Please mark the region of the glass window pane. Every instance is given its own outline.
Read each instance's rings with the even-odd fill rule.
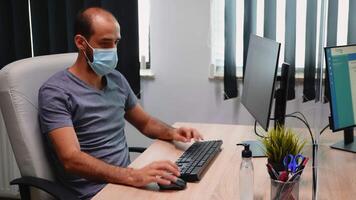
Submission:
[[[150,12],[150,1],[148,0],[140,0],[138,1],[139,25],[139,52],[140,62],[142,59],[144,55],[144,57],[146,62],[149,62],[149,32]]]
[[[337,30],[338,28],[337,35],[337,45],[346,45],[347,43],[348,22],[349,0],[339,0],[338,5],[338,15]]]
[[[281,66],[284,61],[284,54],[285,44],[284,46],[285,40],[285,19],[286,1],[284,0],[277,0],[276,19],[276,41],[281,43],[281,47],[279,59],[279,66]]]
[[[212,23],[211,21],[212,31],[211,35],[212,43],[212,48],[211,46],[212,52],[212,63],[216,66],[223,66],[224,64],[224,27],[225,29],[224,22],[224,5],[225,7],[224,1],[220,0],[213,0],[212,3]]]
[[[297,3],[296,14],[296,62],[295,64],[296,68],[304,68],[305,52],[305,41],[306,21],[306,16],[307,0],[299,0],[295,3]]]

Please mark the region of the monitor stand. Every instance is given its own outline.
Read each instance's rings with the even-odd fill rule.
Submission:
[[[248,144],[250,145],[250,149],[252,152],[252,157],[267,157],[264,152],[264,148],[263,144],[259,141],[243,141],[242,143]]]
[[[353,128],[349,128],[344,130],[344,140],[342,141],[340,141],[332,145],[331,144],[331,149],[332,148],[336,149],[350,152],[355,153],[356,153],[356,142],[353,141],[356,140],[356,137],[354,137],[353,130]]]

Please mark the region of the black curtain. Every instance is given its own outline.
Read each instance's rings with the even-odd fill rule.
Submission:
[[[349,14],[348,31],[348,44],[356,44],[356,12],[354,12],[354,11],[356,7],[356,0],[350,0],[349,3]]]
[[[225,0],[225,44],[224,67],[224,99],[228,99],[232,98],[237,97],[238,93],[237,85],[236,72],[236,15],[236,0]]]
[[[290,65],[290,73],[288,91],[288,100],[291,100],[295,98],[295,59],[296,37],[296,0],[289,0],[287,1],[286,2],[286,7],[285,18],[286,22],[285,27],[285,44],[284,61]]]
[[[118,46],[118,52],[119,60],[117,68],[126,78],[128,81],[135,94],[139,96],[140,88],[140,80],[139,71],[140,67],[139,60],[138,16],[138,2],[130,0],[31,0],[31,15],[33,31],[33,41],[34,55],[36,56],[60,53],[75,52],[77,50],[74,44],[74,21],[77,14],[81,9],[91,7],[101,7],[111,12],[116,17],[120,24],[122,37]]]
[[[316,51],[315,46],[316,48],[317,20],[317,0],[308,0],[307,3],[307,14],[306,18],[308,19],[306,22],[305,57],[304,73],[303,94],[303,101],[305,102],[316,98],[316,83],[315,79],[316,67]]]
[[[337,0],[332,0],[334,1],[329,1],[328,8],[327,27],[327,45],[325,46],[336,46],[337,44],[337,31],[338,11],[338,5],[339,1]],[[328,99],[329,99],[330,94],[328,81],[328,77],[326,74],[325,78],[324,97],[324,101],[325,103],[329,101]]]
[[[252,34],[256,34],[256,30],[257,12],[257,0],[244,0],[244,23],[243,42],[243,76],[244,74],[246,65],[246,61],[248,50],[249,42],[251,33]]]
[[[139,73],[140,69],[139,56],[139,33],[138,26],[139,28],[138,19],[138,0],[101,0],[102,7],[110,11],[117,19],[120,25],[121,29],[121,39],[118,46],[118,54],[119,60],[118,65],[118,69],[127,79],[131,87],[137,96],[140,97],[140,77]]]
[[[0,3],[0,69],[6,65],[16,60],[31,57],[30,27],[29,24],[28,2],[23,0],[14,0],[10,1],[6,0],[2,0]]]
[[[274,40],[276,39],[276,8],[277,4],[276,0],[265,0],[264,3],[265,3],[264,14],[264,37]]]

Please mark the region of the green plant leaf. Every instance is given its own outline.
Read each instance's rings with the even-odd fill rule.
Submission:
[[[270,130],[265,138],[261,139],[261,143],[264,145],[265,153],[270,161],[276,163],[282,163],[285,156],[289,154],[297,155],[298,153],[302,153],[302,151],[306,143],[306,141],[299,138],[297,134],[291,129],[286,129],[286,128],[282,126],[278,126],[278,127],[271,129]]]

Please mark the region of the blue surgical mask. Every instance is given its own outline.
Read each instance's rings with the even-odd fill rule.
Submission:
[[[97,75],[102,76],[106,75],[116,68],[117,63],[118,61],[117,48],[104,48],[106,49],[98,48],[94,48],[85,40],[88,45],[93,51],[93,60],[91,63],[84,50],[84,54],[86,58],[88,63],[92,69]]]

